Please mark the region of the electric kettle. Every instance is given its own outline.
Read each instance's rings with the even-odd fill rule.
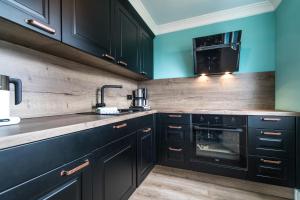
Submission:
[[[0,75],[0,126],[10,125],[19,123],[21,118],[17,117],[11,117],[10,114],[10,84],[13,84],[15,88],[15,105],[21,104],[22,100],[22,83],[20,79],[15,79],[4,75]]]

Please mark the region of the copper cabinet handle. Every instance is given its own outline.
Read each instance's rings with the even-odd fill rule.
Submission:
[[[150,128],[146,128],[148,129],[145,129],[144,128],[143,133],[147,133],[151,131],[153,129]]]
[[[279,165],[283,162],[281,161],[276,161],[272,160],[260,159],[261,162],[269,164],[274,164]]]
[[[126,62],[122,61],[118,61],[117,64],[127,67],[128,65]]]
[[[280,136],[283,134],[280,132],[270,132],[266,131],[265,133],[265,131],[261,131],[262,136],[263,135],[274,136]]]
[[[108,59],[112,61],[115,61],[115,58],[112,56],[108,54],[102,54],[102,57]]]
[[[47,32],[51,34],[55,34],[56,30],[55,32],[55,29],[52,28],[37,21],[33,19],[26,19],[25,22],[30,25],[40,29]]]
[[[262,117],[261,118],[262,121],[277,122],[282,120],[279,118],[270,118],[266,117],[268,118]]]
[[[172,125],[168,126],[168,128],[173,129],[182,129],[182,126],[170,126]]]
[[[123,123],[125,124],[117,125],[113,126],[114,129],[118,129],[122,128],[127,127],[127,123]]]
[[[180,152],[184,150],[180,148],[179,149],[170,147],[169,147],[168,149],[171,151]]]
[[[88,159],[84,161],[84,163],[78,166],[71,170],[67,171],[65,170],[61,171],[60,175],[63,176],[69,176],[76,173],[77,172],[85,168],[90,165],[90,163]]]
[[[168,117],[173,118],[181,118],[183,116],[181,115],[168,115]]]

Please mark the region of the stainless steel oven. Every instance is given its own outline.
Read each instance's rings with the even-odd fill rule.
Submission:
[[[190,138],[190,154],[192,162],[196,163],[199,162],[213,163],[218,165],[222,165],[239,168],[247,168],[246,150],[247,126],[247,116],[209,115],[193,115],[193,121],[192,130]]]

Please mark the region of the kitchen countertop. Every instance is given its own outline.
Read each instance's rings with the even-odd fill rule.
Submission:
[[[126,120],[144,116],[156,113],[180,113],[203,114],[237,115],[256,115],[279,116],[300,116],[300,113],[295,112],[262,110],[212,110],[190,109],[159,109],[159,111],[154,110],[121,115],[117,116],[107,115],[99,115],[77,114],[57,116],[26,119],[23,119],[20,124],[8,126],[0,127],[0,150],[11,147],[29,143],[55,137],[102,126]]]
[[[200,114],[207,114],[226,115],[250,115],[248,116],[254,115],[273,116],[300,116],[300,114],[299,112],[295,112],[276,110],[219,110],[212,110],[204,109],[206,110],[200,109],[158,109],[160,113],[181,113]]]
[[[77,114],[57,116],[26,119],[23,119],[20,124],[8,126],[0,127],[0,149],[3,149],[33,142],[64,135],[80,131],[98,127],[122,121],[144,116],[158,112],[153,110],[151,111],[139,112],[121,115],[115,116],[111,115]]]

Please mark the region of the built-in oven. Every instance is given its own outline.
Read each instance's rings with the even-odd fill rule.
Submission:
[[[247,138],[247,117],[245,116],[214,115],[193,115],[192,131],[190,137],[190,162],[194,163],[208,163],[217,165],[221,165],[234,168],[247,168],[247,150],[246,146]]]

